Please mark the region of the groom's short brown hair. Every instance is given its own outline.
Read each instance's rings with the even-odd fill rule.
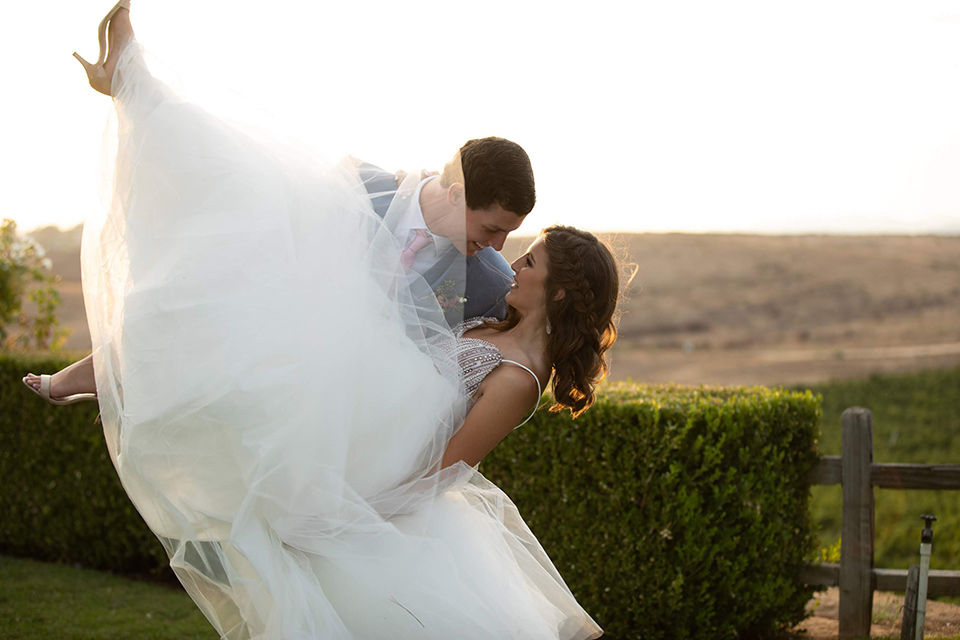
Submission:
[[[528,155],[520,145],[498,136],[470,140],[461,147],[450,162],[445,165],[441,180],[442,186],[447,187],[456,182],[463,182],[467,205],[472,209],[483,209],[498,204],[504,209],[520,216],[527,215],[532,209],[536,201],[533,171]]]

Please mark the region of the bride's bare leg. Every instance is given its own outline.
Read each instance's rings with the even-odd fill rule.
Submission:
[[[108,37],[109,47],[107,56],[104,62],[104,69],[108,78],[112,79],[113,75],[119,55],[122,51],[134,38],[134,33],[130,19],[130,12],[126,8],[122,8],[111,18],[108,29]]]
[[[50,397],[61,398],[81,393],[97,393],[93,363],[91,355],[67,367],[51,376],[50,385]],[[109,82],[112,78],[120,53],[134,38],[134,32],[130,20],[129,9],[119,8],[110,19],[108,27],[108,52],[103,64],[103,69]],[[29,372],[22,380],[27,384],[39,392],[41,385],[40,376]],[[101,92],[109,93],[109,85],[98,88]],[[90,84],[95,84],[92,78]]]
[[[50,383],[50,397],[60,398],[80,393],[96,393],[96,387],[92,356],[87,357],[52,375]],[[108,79],[112,78],[120,53],[134,38],[134,33],[130,20],[129,9],[119,8],[110,19],[108,27],[108,53],[102,65]],[[41,384],[39,375],[29,373],[22,379],[27,384],[39,392]]]
[[[97,393],[92,355],[72,364],[51,376],[50,396],[54,398],[60,398],[80,393]],[[38,391],[40,390],[40,376],[29,372],[23,381]]]
[[[125,7],[129,5],[129,0],[121,0],[103,19],[107,21],[106,28],[102,20],[98,32],[101,39],[101,48],[97,63],[91,63],[82,58],[77,52],[73,54],[84,67],[91,87],[97,91],[106,95],[112,95],[112,78],[120,53],[134,40],[134,34],[130,21],[129,10]],[[109,50],[104,57],[104,38],[109,45]],[[103,58],[102,64],[98,61]]]

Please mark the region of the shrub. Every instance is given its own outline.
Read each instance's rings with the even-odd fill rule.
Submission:
[[[814,447],[820,406],[812,394],[764,389],[715,389],[621,384],[605,387],[598,403],[577,420],[541,411],[532,422],[510,436],[484,462],[481,470],[511,496],[585,609],[605,628],[608,637],[658,639],[760,637],[803,620],[805,604],[813,593],[797,579],[800,566],[818,547],[810,522],[806,474],[819,457]]]
[[[510,436],[483,462],[482,471],[511,496],[585,609],[606,629],[608,638],[685,639],[759,637],[802,620],[811,592],[797,577],[802,562],[815,554],[817,544],[810,523],[806,474],[819,457],[814,447],[820,406],[812,394],[763,389],[716,389],[620,384],[603,387],[595,407],[576,420],[544,411]],[[51,371],[65,364],[60,360],[0,357],[0,513],[0,552],[123,572],[157,571],[167,563],[163,550],[126,498],[108,458],[93,403],[57,408],[38,401],[18,381],[26,369]]]
[[[67,364],[67,360],[46,356],[0,355],[0,504],[0,553],[71,564],[123,573],[155,572],[167,564],[167,557],[159,542],[146,526],[124,492],[108,456],[101,427],[95,423],[98,413],[96,403],[88,402],[58,408],[40,400],[22,385],[20,379],[26,371],[44,372],[58,370]]]
[[[57,348],[64,340],[67,332],[59,328],[56,311],[61,301],[56,286],[60,278],[51,272],[52,265],[43,248],[30,235],[18,235],[15,222],[4,218],[0,223],[0,348],[15,346],[28,348],[32,345],[40,349]],[[10,338],[4,325],[16,319],[21,333]],[[35,310],[32,316],[24,312],[23,303],[26,298],[33,303]]]

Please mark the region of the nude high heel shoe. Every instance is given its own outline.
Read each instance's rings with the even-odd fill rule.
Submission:
[[[101,22],[98,29],[99,48],[99,56],[96,64],[91,64],[74,51],[73,55],[83,66],[87,74],[90,86],[97,91],[106,95],[111,95],[111,79],[107,74],[104,68],[104,63],[107,51],[107,39],[106,34],[109,23],[119,9],[130,9],[130,0],[120,0],[107,14]]]

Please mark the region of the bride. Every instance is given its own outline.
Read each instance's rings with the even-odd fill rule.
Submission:
[[[610,251],[588,232],[561,226],[548,227],[514,264],[505,321],[471,317],[450,328],[450,307],[415,273],[405,269],[390,217],[377,216],[351,162],[328,163],[311,152],[226,123],[177,97],[150,74],[130,24],[127,0],[109,13],[110,55],[86,67],[92,87],[113,97],[120,123],[111,203],[103,219],[84,224],[83,284],[93,349],[86,390],[98,398],[109,452],[129,498],[164,545],[178,579],[223,638],[467,639],[518,638],[579,640],[599,637],[603,632],[578,603],[509,498],[473,467],[514,428],[530,418],[551,375],[556,409],[577,415],[591,406],[596,382],[606,373],[605,351],[614,343],[619,269]],[[39,390],[38,376],[24,381]],[[450,237],[465,242],[465,229]]]

